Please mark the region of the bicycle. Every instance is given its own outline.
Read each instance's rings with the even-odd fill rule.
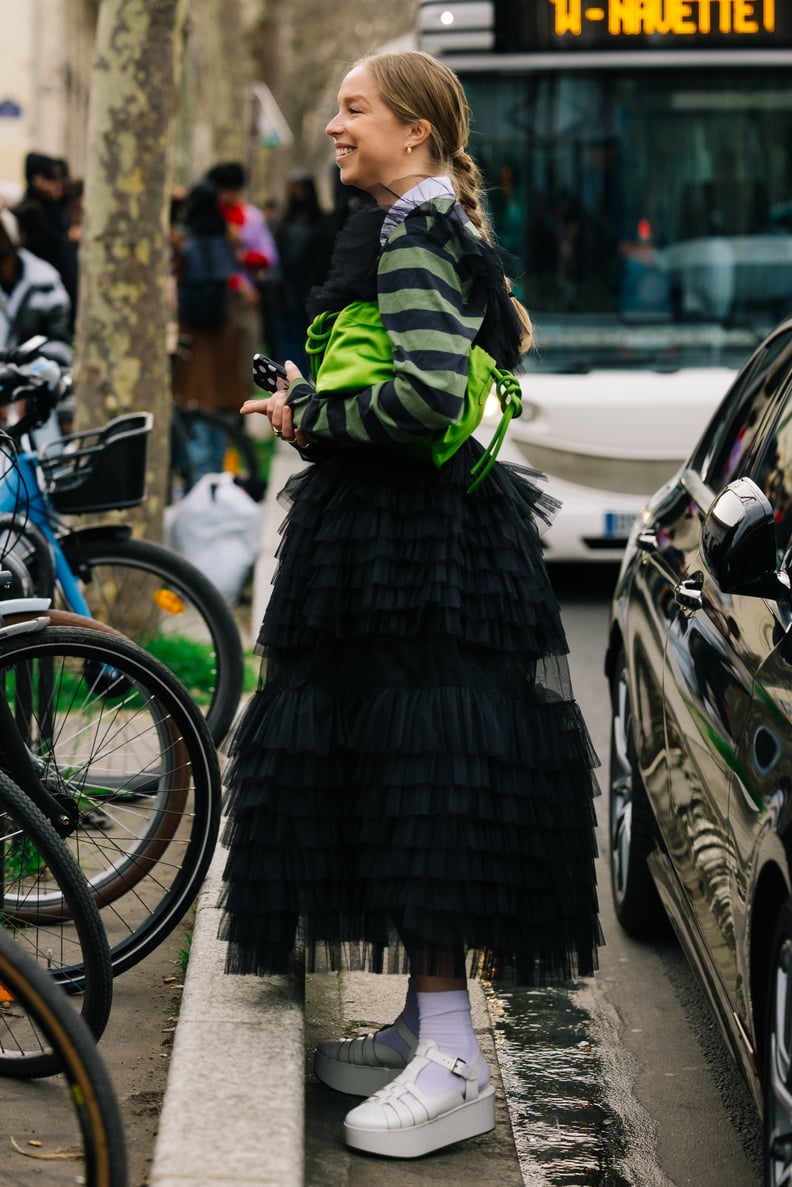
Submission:
[[[237,419],[227,414],[182,401],[176,390],[171,413],[171,440],[169,502],[173,503],[191,490],[203,471],[195,466],[195,445],[205,446],[207,439],[214,439],[213,451],[222,457],[221,469],[231,473],[253,499],[260,502],[266,491],[266,478],[262,472],[269,464],[262,460],[252,438]],[[191,346],[191,336],[183,333],[178,336],[171,359],[171,385],[175,387],[178,360],[189,357]]]
[[[117,632],[66,612],[50,611],[23,603],[0,604],[0,762],[55,826],[78,865],[101,915],[109,943],[112,972],[116,976],[147,956],[174,929],[195,897],[209,866],[219,831],[221,788],[218,755],[204,719],[169,669]],[[53,886],[32,904],[5,892],[5,902],[28,924],[65,926],[72,916],[61,890]],[[69,970],[73,985],[81,984],[81,968],[76,962]]]
[[[267,485],[260,475],[261,463],[252,439],[246,432],[220,413],[198,407],[173,404],[171,419],[171,462],[169,492],[169,502],[174,502],[191,490],[200,475],[196,471],[193,458],[192,444],[198,436],[207,431],[214,434],[223,441],[223,470],[230,472],[253,499],[261,502]]]
[[[6,458],[0,484],[0,529],[11,524],[18,528],[17,508],[21,500],[28,506],[22,558],[33,571],[37,592],[48,594],[49,564],[54,571],[56,605],[108,623],[118,622],[119,604],[123,604],[123,632],[166,663],[205,710],[214,741],[222,742],[236,713],[244,680],[244,659],[239,631],[232,613],[213,583],[185,558],[163,545],[132,537],[130,525],[111,523],[74,528],[60,518],[132,507],[144,498],[146,442],[152,423],[151,413],[135,413],[116,418],[103,428],[60,438],[39,451],[19,448],[15,458]],[[6,352],[7,365],[0,369],[0,391],[4,400],[27,400],[27,412],[8,432],[17,447],[27,438],[34,444],[36,430],[46,423],[57,397],[46,378],[24,369],[35,362],[43,340],[34,340],[13,352]],[[31,536],[34,531],[44,538],[44,548]]]
[[[72,996],[93,1036],[98,1039],[103,1033],[110,1014],[113,992],[113,975],[108,942],[96,903],[79,866],[54,827],[29,797],[6,774],[0,770],[0,932],[8,936],[48,971],[54,982]],[[11,1070],[6,1069],[0,1034],[0,1073],[30,1076],[50,1075],[54,1067],[45,1052],[35,1052],[23,1062],[16,1057]],[[62,905],[58,914],[42,912],[41,905],[55,899]]]
[[[72,1136],[76,1124],[84,1165],[83,1181],[90,1187],[127,1187],[126,1140],[119,1107],[112,1082],[92,1036],[80,1017],[71,1010],[63,995],[34,961],[0,930],[0,1073],[6,1076],[25,1075],[29,1060],[45,1054],[52,1066],[51,1075],[62,1075],[68,1091],[55,1101],[51,1089],[42,1101],[33,1096],[27,1114],[35,1118],[46,1105],[49,1133],[53,1124],[67,1125],[63,1118],[74,1117],[68,1128],[68,1137]],[[0,1109],[7,1114],[1,1099],[9,1094],[0,1089]]]

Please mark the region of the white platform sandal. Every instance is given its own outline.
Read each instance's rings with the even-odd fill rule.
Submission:
[[[376,1034],[345,1040],[327,1040],[319,1043],[314,1056],[314,1071],[318,1079],[327,1086],[339,1092],[365,1097],[370,1096],[391,1082],[405,1067],[407,1062],[396,1050],[384,1043],[378,1042]],[[411,1058],[414,1054],[419,1041],[400,1014],[392,1025],[407,1046]]]
[[[346,1142],[351,1148],[392,1158],[416,1158],[459,1141],[486,1133],[495,1127],[495,1088],[490,1084],[479,1090],[478,1081],[486,1064],[482,1055],[473,1065],[443,1054],[430,1039],[418,1043],[415,1055],[407,1066],[394,1080],[347,1114],[344,1125]],[[419,1073],[431,1062],[442,1065],[463,1081],[464,1093],[453,1090],[429,1096],[415,1084]]]

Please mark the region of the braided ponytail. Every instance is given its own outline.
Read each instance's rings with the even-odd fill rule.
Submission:
[[[466,149],[470,128],[470,110],[463,87],[454,71],[434,57],[420,50],[377,54],[362,59],[373,75],[382,98],[399,120],[408,125],[418,120],[427,120],[431,126],[428,142],[433,162],[437,168],[450,174],[459,202],[482,237],[490,243],[493,239],[489,220],[481,200],[483,185],[480,170]],[[511,293],[510,284],[505,283],[521,328],[521,346],[523,353],[530,347],[532,327],[528,312]]]
[[[481,173],[475,161],[464,148],[456,148],[450,158],[450,166],[458,199],[471,221],[485,239],[492,242],[492,233],[489,219],[480,199],[483,187]],[[528,311],[511,290],[511,284],[507,279],[506,286],[519,327],[519,353],[524,354],[530,349],[533,339],[533,325]]]
[[[492,238],[489,220],[481,203],[482,179],[480,171],[475,161],[464,148],[456,148],[450,156],[450,169],[459,201],[474,225],[488,242]]]

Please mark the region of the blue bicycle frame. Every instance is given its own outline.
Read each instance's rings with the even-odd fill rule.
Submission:
[[[52,525],[56,517],[50,505],[48,497],[40,485],[37,453],[19,449],[14,465],[8,467],[0,482],[0,513],[11,515],[18,514],[21,506],[27,510],[27,521],[38,527],[45,537],[52,551],[56,579],[67,605],[73,612],[91,617],[91,612],[80,585],[69,564]]]
[[[0,477],[0,515],[19,516],[20,508],[25,508],[27,524],[33,526],[49,547],[55,580],[61,590],[66,606],[77,614],[93,617],[83,594],[81,584],[66,555],[61,540],[100,539],[127,539],[133,530],[125,523],[112,523],[81,528],[69,528],[66,535],[58,534],[59,521],[58,514],[44,488],[44,478],[37,451],[19,446],[17,454]],[[45,595],[52,595],[52,589],[38,591]]]

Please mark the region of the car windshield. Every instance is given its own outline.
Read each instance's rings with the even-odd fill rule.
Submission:
[[[643,66],[591,71],[557,69],[470,75],[464,79],[474,117],[471,145],[485,175],[496,232],[517,288],[539,327],[539,352],[529,366],[573,372],[605,367],[669,370],[688,366],[739,365],[757,342],[792,307],[792,85],[787,72],[775,67],[728,69],[653,69]]]

